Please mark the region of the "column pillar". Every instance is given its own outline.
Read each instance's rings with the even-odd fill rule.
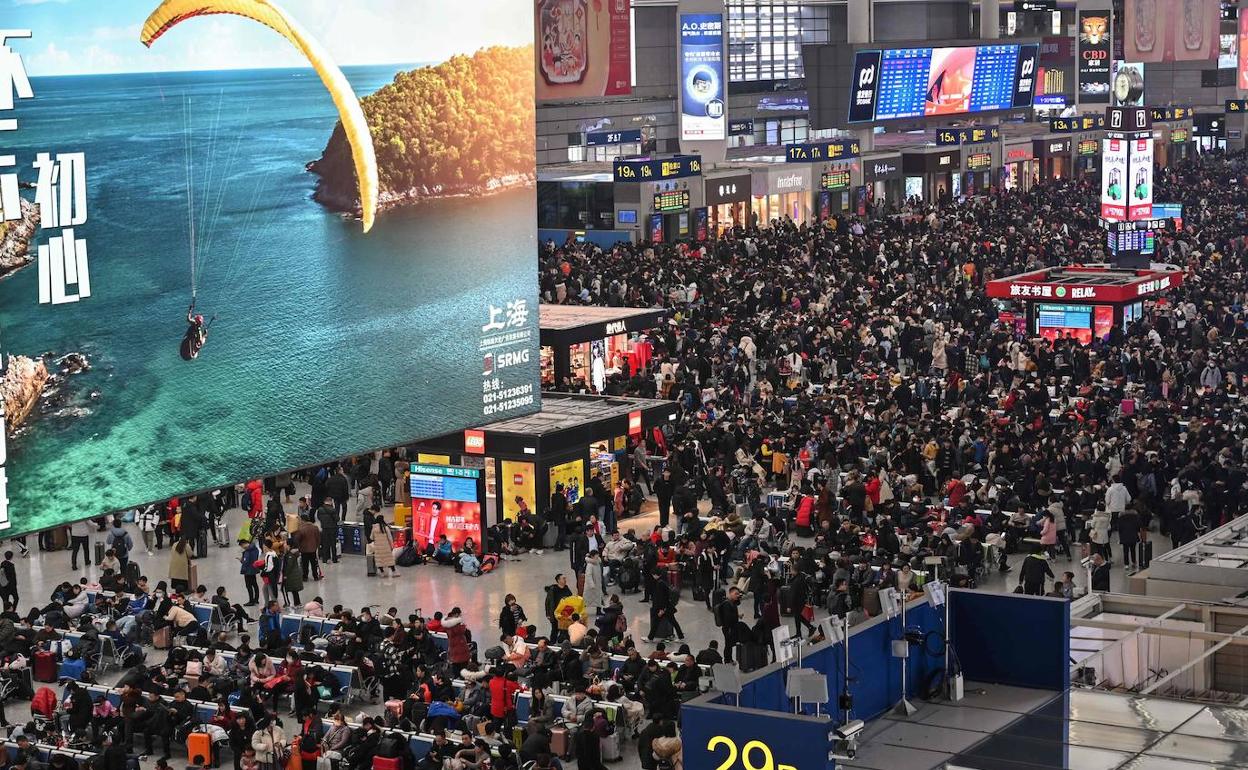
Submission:
[[[980,35],[982,39],[994,40],[1000,38],[1000,0],[980,0]]]
[[[872,42],[872,32],[873,0],[848,0],[847,9],[847,42],[851,44]]]

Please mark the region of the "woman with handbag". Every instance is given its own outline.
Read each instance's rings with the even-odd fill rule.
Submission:
[[[332,715],[332,725],[322,738],[320,759],[318,762],[319,770],[338,770],[342,757],[342,753],[352,740],[353,731],[347,724],[344,714],[339,710]]]
[[[259,722],[257,730],[251,740],[251,747],[256,751],[256,757],[260,770],[284,770],[291,756],[290,748],[286,736],[274,719],[266,717]]]

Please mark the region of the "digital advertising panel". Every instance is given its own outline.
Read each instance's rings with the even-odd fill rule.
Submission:
[[[727,125],[726,106],[726,83],[723,60],[724,53],[723,14],[680,14],[680,43],[679,50],[682,97],[681,104],[681,138],[685,140],[721,140],[726,138]]]
[[[467,5],[491,24],[465,24],[465,6],[431,0],[289,3],[286,11],[261,0],[113,0],[7,4],[5,24],[16,106],[0,115],[5,154],[16,158],[0,186],[4,220],[0,265],[0,390],[6,407],[8,500],[13,534],[245,481],[533,412],[539,407],[538,357],[515,355],[537,346],[537,289],[531,261],[536,238],[533,6],[513,0],[475,0]],[[480,368],[486,355],[515,362],[487,377]]]
[[[535,463],[503,460],[501,466],[503,515],[507,520],[517,520],[520,509],[516,498],[523,499],[530,511],[538,510],[536,496]]]
[[[1123,0],[1123,46],[1125,59],[1149,63],[1164,62],[1212,60],[1218,55],[1220,14],[1219,3],[1215,0]]]
[[[624,95],[631,94],[632,47],[629,0],[535,0],[534,19],[536,23],[535,41],[540,46],[537,61],[536,95],[539,100],[549,100]],[[521,5],[524,0],[512,0],[513,5]]]
[[[1128,219],[1133,220],[1148,219],[1152,218],[1154,148],[1152,139],[1147,137],[1129,139],[1130,146],[1129,158],[1130,182],[1128,189]]]
[[[1123,138],[1107,138],[1102,140],[1101,209],[1101,217],[1110,221],[1125,221],[1127,217],[1128,156],[1128,145],[1130,140]]]
[[[1243,14],[1238,19],[1237,83],[1238,90],[1248,90],[1248,14]]]
[[[1112,39],[1109,11],[1096,11],[1080,10],[1078,14],[1079,25],[1078,34],[1078,98],[1081,103],[1106,103],[1110,102],[1111,81]]]
[[[945,116],[997,111],[1031,106],[1035,91],[1038,44],[1006,44],[995,45],[935,48],[913,48],[860,51],[856,53],[852,73],[848,122],[855,123],[932,116]]]
[[[421,550],[445,535],[457,552],[467,539],[471,538],[480,552],[482,526],[482,514],[480,500],[481,469],[458,466],[426,465],[413,462],[411,466],[410,483],[412,511],[412,534]]]

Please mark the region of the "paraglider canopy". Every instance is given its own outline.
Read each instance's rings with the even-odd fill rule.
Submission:
[[[363,229],[366,233],[371,229],[375,216],[379,187],[378,174],[372,138],[360,104],[345,76],[321,45],[305,31],[281,8],[268,0],[164,0],[147,18],[140,35],[140,42],[149,47],[168,30],[185,19],[209,14],[230,14],[247,18],[265,25],[276,31],[298,48],[318,74],[333,99],[352,152],[359,190]]]

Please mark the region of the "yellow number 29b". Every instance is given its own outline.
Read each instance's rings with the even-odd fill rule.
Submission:
[[[739,753],[743,770],[797,770],[792,765],[776,765],[773,754],[768,745],[759,740],[752,740],[744,744],[742,748],[738,749],[737,744],[730,738],[721,735],[712,737],[708,742],[707,751],[714,751],[720,746],[727,746],[728,753],[724,761],[715,770],[732,770],[735,764]],[[762,763],[754,762],[761,753]]]

